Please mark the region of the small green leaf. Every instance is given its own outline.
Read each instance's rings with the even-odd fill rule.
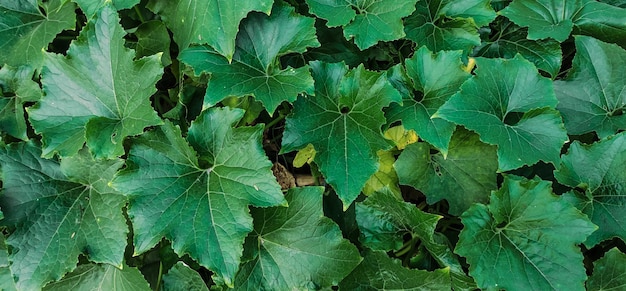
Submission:
[[[167,274],[163,276],[163,291],[209,291],[208,287],[207,287],[202,278],[198,273],[182,262],[178,262],[169,270]]]
[[[466,210],[474,203],[488,203],[488,193],[497,188],[496,181],[497,159],[495,147],[480,142],[478,137],[475,133],[459,128],[453,136],[450,145],[450,150],[446,158],[442,153],[431,154],[431,146],[422,142],[410,145],[406,148],[398,158],[395,167],[400,183],[404,185],[409,185],[422,192],[430,205],[444,199],[448,201],[450,214],[459,215]]]
[[[253,13],[241,23],[241,32],[237,35],[236,48],[232,63],[209,46],[192,47],[182,52],[179,58],[185,63],[193,68],[196,75],[203,73],[210,73],[211,77],[209,81],[204,101],[204,108],[210,107],[230,96],[240,97],[247,95],[252,95],[265,106],[271,115],[282,101],[293,102],[298,94],[304,92],[312,94],[313,90],[313,81],[308,66],[297,68],[288,67],[284,69],[280,66],[279,57],[291,53],[304,53],[307,47],[316,47],[320,45],[315,35],[314,19],[302,16],[295,13],[292,7],[282,4],[274,7],[270,16],[259,13]]]
[[[150,286],[138,269],[124,265],[119,269],[111,265],[105,264],[89,264],[78,266],[73,272],[68,274],[62,279],[56,282],[46,285],[43,291],[48,291],[87,290],[143,291],[151,290]]]
[[[533,64],[518,55],[513,60],[476,58],[476,75],[463,84],[460,91],[448,100],[434,115],[456,123],[478,133],[482,141],[498,146],[498,160],[500,172],[534,164],[540,160],[558,165],[560,158],[560,149],[568,139],[560,115],[554,108],[557,103],[551,81],[539,75]]]
[[[7,64],[14,66],[28,65],[35,69],[40,69],[44,56],[44,51],[57,34],[66,29],[73,29],[76,21],[75,11],[75,5],[69,1],[61,0],[42,1],[34,0],[0,0],[0,52],[0,65]]]
[[[109,6],[105,6],[87,23],[77,40],[73,41],[66,56],[47,53],[42,71],[43,90],[45,95],[40,102],[28,110],[30,120],[36,132],[42,135],[44,157],[51,157],[58,152],[60,156],[72,156],[86,143],[96,158],[114,158],[124,154],[123,141],[125,137],[142,133],[144,128],[163,123],[151,106],[149,98],[156,90],[155,85],[162,75],[163,71],[158,55],[133,61],[134,52],[124,47],[124,31],[121,25],[116,11]]]
[[[584,145],[576,141],[571,145],[567,154],[563,155],[560,167],[554,174],[556,179],[562,184],[582,190],[582,193],[569,193],[564,196],[584,213],[588,215],[592,222],[600,227],[584,243],[589,249],[604,240],[618,237],[626,242],[626,194],[623,190],[626,185],[626,133],[621,133],[590,145]]]
[[[593,131],[597,132],[599,138],[604,138],[626,128],[626,86],[623,76],[626,75],[626,51],[614,44],[608,44],[587,36],[577,36],[575,40],[576,46],[576,54],[573,61],[571,70],[565,80],[558,80],[553,83],[559,103],[557,109],[562,113],[565,125],[569,134],[578,135]]]
[[[384,139],[381,128],[385,121],[382,108],[393,102],[401,102],[401,96],[388,82],[384,74],[365,70],[362,65],[355,69],[349,71],[343,63],[328,64],[319,62],[312,62],[311,65],[315,82],[316,96],[304,95],[295,102],[293,114],[287,118],[281,153],[302,149],[310,143],[316,150],[315,160],[326,180],[337,192],[346,209],[356,198],[367,181],[378,169],[377,151],[388,149],[392,146]]]
[[[551,190],[551,183],[537,178],[530,180],[514,176],[505,176],[504,182],[500,190],[492,192],[490,205],[476,204],[461,216],[463,226],[455,252],[467,258],[470,265],[470,272],[481,289],[529,290],[584,290],[584,283],[586,279],[585,269],[582,262],[583,257],[577,244],[582,243],[596,228],[587,218],[563,199],[554,195]]]
[[[252,221],[247,205],[266,207],[285,203],[280,187],[271,172],[272,164],[265,155],[260,142],[263,126],[232,128],[245,114],[241,109],[213,108],[203,112],[192,124],[189,130],[187,140],[183,138],[180,129],[169,122],[134,139],[131,145],[126,168],[113,181],[113,186],[131,198],[128,213],[133,223],[135,254],[141,254],[152,248],[164,237],[172,241],[172,247],[178,255],[188,254],[203,266],[216,273],[217,277],[231,287],[240,263],[244,238],[252,229]]]
[[[437,291],[442,290],[451,290],[449,269],[439,269],[432,272],[421,270],[404,268],[399,261],[389,258],[384,252],[376,251],[367,251],[364,258],[363,262],[346,277],[339,285],[341,290],[429,290]]]
[[[118,10],[127,9],[131,8],[140,2],[140,0],[71,0],[76,3],[77,3],[84,13],[89,18],[96,14],[98,10],[110,3]]]
[[[38,101],[41,97],[41,90],[38,84],[32,80],[34,73],[30,67],[24,66],[17,68],[6,65],[0,68],[0,131],[5,132],[14,137],[24,140],[28,140],[26,122],[24,116],[24,103]]]
[[[604,255],[605,256],[594,263],[594,269],[592,274],[587,282],[587,290],[591,291],[602,290],[623,290],[626,286],[626,254],[622,253],[619,249],[613,248]]]
[[[248,253],[255,253],[254,257],[243,265],[236,279],[235,286],[236,290],[299,290],[318,289],[332,286],[337,284],[359,264],[361,258],[356,247],[343,238],[339,227],[331,220],[323,216],[322,207],[323,188],[319,187],[291,188],[285,197],[290,207],[255,208],[251,211],[254,218],[254,231],[248,239],[246,246],[252,248]]]
[[[399,39],[405,36],[402,23],[402,19],[412,13],[415,9],[415,4],[418,0],[406,0],[402,1],[388,0],[358,0],[354,1],[350,0],[306,0],[313,14],[328,21],[327,24],[329,27],[340,26],[344,26],[344,35],[347,40],[353,39],[361,51],[374,45],[380,41],[390,41]]]
[[[158,53],[162,53],[161,58],[161,62],[163,66],[169,66],[172,62],[170,54],[170,36],[164,23],[160,21],[149,21],[143,23],[137,27],[137,29],[134,33],[138,40],[136,47],[136,57],[138,58],[150,56]]]
[[[206,0],[202,1],[192,0],[151,0],[146,7],[160,16],[173,33],[175,41],[181,51],[189,47],[191,43],[202,44],[207,44],[216,50],[221,55],[230,61],[235,53],[235,41],[241,20],[252,11],[258,11],[269,15],[272,8],[273,0],[238,1],[226,0]]]
[[[3,193],[0,197],[0,203],[5,215],[2,225],[19,226],[6,240],[13,250],[9,257],[19,291],[40,289],[47,282],[60,279],[62,275],[74,269],[78,261],[78,254],[86,254],[91,261],[121,266],[125,247],[128,228],[121,209],[126,203],[125,197],[109,187],[108,183],[122,164],[122,160],[94,160],[87,150],[83,149],[73,157],[64,159],[60,162],[41,158],[41,148],[31,143],[10,144],[0,151],[0,160],[2,167]]]

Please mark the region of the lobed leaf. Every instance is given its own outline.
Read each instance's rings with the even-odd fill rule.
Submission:
[[[28,140],[24,108],[25,103],[38,101],[41,97],[41,90],[38,84],[32,80],[34,73],[32,69],[27,66],[23,66],[16,68],[9,65],[5,65],[0,70],[0,131],[5,132],[14,137],[23,140]]]
[[[90,290],[143,291],[152,290],[140,271],[136,268],[124,265],[120,268],[111,265],[105,264],[100,265],[96,264],[79,265],[73,272],[68,274],[62,279],[57,282],[52,283],[45,286],[44,291],[53,291],[57,290],[61,291],[72,290]]]
[[[182,262],[177,262],[163,277],[163,291],[185,291],[189,290],[198,291],[209,291],[201,276],[198,273]]]
[[[626,287],[626,254],[622,253],[617,248],[613,248],[604,255],[605,256],[594,263],[594,269],[593,273],[589,278],[586,285],[588,290],[620,290]]]

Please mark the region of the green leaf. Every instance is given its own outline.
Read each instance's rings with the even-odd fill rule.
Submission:
[[[309,143],[313,145],[316,151],[315,161],[318,165],[327,182],[336,190],[346,209],[359,194],[367,181],[378,169],[377,151],[388,149],[392,146],[382,136],[381,127],[385,122],[382,108],[393,102],[401,102],[401,96],[389,83],[384,74],[368,71],[362,66],[349,71],[343,63],[330,64],[312,61],[311,65],[316,89],[315,96],[304,95],[294,103],[293,115],[287,117],[281,152],[285,153],[306,147]]]
[[[66,29],[74,29],[76,18],[74,11],[76,5],[63,0],[53,0],[43,3],[37,0],[0,0],[0,52],[0,65],[7,64],[14,66],[28,65],[38,70],[41,66],[44,56],[43,52],[58,33]]]
[[[335,285],[353,270],[360,262],[361,258],[356,247],[342,237],[341,230],[333,221],[323,215],[322,206],[323,187],[291,188],[285,197],[290,207],[255,208],[251,211],[254,218],[254,230],[248,239],[246,244],[247,252],[255,255],[244,264],[236,279],[235,288],[239,290],[297,290],[318,289]]]
[[[206,46],[192,47],[182,52],[179,59],[193,68],[196,75],[206,72],[211,74],[204,101],[204,108],[210,107],[227,97],[233,96],[238,97],[250,94],[263,104],[271,115],[282,101],[294,101],[299,93],[305,92],[311,94],[313,90],[313,81],[307,65],[296,69],[289,67],[282,69],[278,57],[292,53],[303,53],[307,47],[316,47],[320,45],[315,35],[314,19],[305,17],[295,13],[293,8],[284,4],[275,6],[270,16],[259,13],[252,14],[242,22],[240,32],[237,36],[236,48],[232,63],[227,59],[211,48]]]
[[[198,273],[182,262],[178,262],[171,268],[167,274],[163,276],[163,290],[166,291],[209,291],[201,276]]]
[[[76,3],[77,3],[84,13],[89,18],[96,14],[98,10],[110,3],[118,10],[127,9],[131,8],[140,2],[140,0],[71,0]]]
[[[160,16],[173,33],[175,41],[181,51],[187,48],[193,43],[210,45],[220,54],[230,61],[235,53],[235,41],[241,20],[252,11],[258,11],[269,15],[272,8],[273,0],[238,1],[226,0],[207,0],[203,1],[191,0],[151,0],[147,6],[152,11]]]
[[[580,135],[594,130],[600,138],[604,138],[626,128],[626,115],[622,113],[626,110],[626,85],[622,76],[626,74],[626,51],[614,44],[608,44],[587,36],[577,36],[575,40],[576,46],[576,52],[570,72],[565,80],[558,80],[554,82],[555,93],[559,101],[557,108],[562,114],[568,134]]]
[[[421,270],[404,268],[399,261],[389,258],[384,252],[376,251],[368,251],[365,255],[363,262],[346,277],[339,285],[341,290],[434,290],[451,290],[449,269],[439,269],[432,272]]]
[[[450,144],[450,150],[446,158],[442,153],[430,154],[431,146],[422,142],[409,145],[398,158],[395,167],[401,184],[409,185],[422,192],[430,205],[444,199],[448,201],[450,214],[459,215],[466,210],[474,203],[486,203],[488,199],[488,193],[497,188],[496,181],[496,172],[498,167],[495,147],[482,143],[475,133],[459,128],[455,133]]]
[[[455,252],[467,258],[470,265],[470,273],[476,280],[481,289],[530,290],[584,290],[584,282],[586,278],[585,269],[582,262],[583,257],[577,244],[583,242],[596,228],[584,215],[561,198],[554,195],[551,190],[551,183],[537,178],[530,180],[514,176],[505,176],[504,182],[500,190],[492,192],[489,205],[475,204],[461,216],[463,226]]]
[[[144,253],[154,246],[164,237],[172,241],[172,248],[181,256],[187,253],[201,264],[217,274],[230,287],[239,265],[244,238],[252,228],[252,222],[247,205],[265,207],[285,203],[280,187],[271,172],[272,164],[265,155],[260,142],[263,130],[263,126],[232,128],[242,117],[244,112],[238,109],[212,108],[202,113],[191,125],[186,142],[179,129],[169,122],[134,139],[131,146],[126,168],[113,181],[113,186],[130,197],[128,212],[133,223],[135,254]]]
[[[554,173],[556,178],[560,183],[574,188],[581,189],[583,193],[570,193],[565,196],[584,213],[589,217],[594,224],[598,225],[599,229],[589,236],[585,244],[589,249],[604,240],[618,237],[626,242],[626,194],[623,190],[626,185],[626,133],[621,133],[615,136],[605,139],[591,145],[584,145],[576,141],[571,145],[567,154],[563,155],[560,168]]]
[[[62,275],[74,269],[78,261],[78,254],[85,254],[92,262],[105,263],[121,266],[125,247],[128,230],[122,209],[126,202],[126,198],[109,187],[108,183],[115,173],[124,163],[120,160],[101,160],[95,161],[85,148],[76,155],[60,161],[41,159],[41,149],[32,143],[18,143],[5,146],[0,153],[0,162],[2,166],[3,194],[0,198],[0,204],[5,216],[2,224],[17,228],[6,240],[13,250],[9,257],[19,290],[32,290],[39,289],[47,282],[60,279]]]
[[[478,33],[478,28],[489,23],[497,16],[489,4],[490,0],[472,0],[464,1],[442,0],[425,0],[417,2],[416,11],[404,20],[406,37],[421,46],[425,45],[432,51],[437,52],[441,50],[462,50],[467,53],[475,46],[480,45],[481,42]]]
[[[396,161],[393,150],[379,150],[377,154],[379,162],[379,168],[367,181],[362,191],[366,195],[370,195],[375,192],[384,189],[388,189],[398,197],[402,197],[401,191],[399,187],[399,183],[397,175],[393,166],[394,162]]]
[[[419,137],[428,142],[447,155],[449,142],[456,125],[441,118],[431,118],[434,113],[458,90],[463,82],[471,76],[464,70],[461,60],[462,51],[444,51],[437,53],[433,53],[423,46],[409,59],[405,60],[406,74],[409,80],[403,81],[404,69],[399,65],[394,67],[389,71],[391,82],[398,86],[402,86],[406,92],[416,92],[417,96],[408,96],[413,98],[403,100],[403,105],[392,104],[386,114],[388,122],[394,122],[400,120],[405,128],[415,130]]]
[[[6,65],[0,68],[0,131],[5,132],[14,137],[24,140],[28,140],[26,122],[24,116],[24,103],[38,101],[41,97],[41,90],[38,84],[32,80],[34,73],[30,67],[24,66],[17,68]]]
[[[593,36],[604,41],[616,43],[626,48],[626,25],[623,21],[626,9],[617,7],[591,0],[564,1],[560,0],[515,0],[499,13],[510,19],[518,25],[529,28],[528,39],[541,39],[549,37],[561,42],[567,39],[575,27],[575,33]]]
[[[604,255],[605,256],[594,263],[594,270],[587,283],[587,290],[593,291],[598,290],[623,290],[626,286],[626,254],[622,253],[617,248],[613,248]]]
[[[150,286],[138,269],[124,265],[121,269],[107,264],[90,264],[78,266],[73,272],[68,274],[62,279],[57,282],[52,283],[45,286],[44,291],[48,291],[85,290],[97,290],[136,291],[151,290]]]
[[[162,122],[150,104],[149,96],[156,91],[155,84],[160,78],[163,72],[158,55],[133,61],[134,52],[124,47],[124,31],[121,25],[116,11],[107,5],[85,26],[78,39],[73,42],[66,56],[47,53],[42,72],[42,82],[45,95],[38,104],[28,110],[30,120],[36,132],[42,134],[44,157],[50,157],[57,153],[62,156],[72,156],[86,143],[96,158],[113,158],[124,154],[123,141],[125,137],[140,134],[145,127],[156,125]]]
[[[399,39],[405,36],[403,29],[402,18],[410,15],[415,9],[415,4],[418,0],[406,0],[402,1],[386,0],[358,0],[354,1],[350,0],[306,0],[312,13],[326,20],[329,27],[344,26],[344,35],[347,40],[353,39],[358,47],[363,50],[372,46],[381,41],[390,41]]]
[[[163,66],[169,66],[172,62],[170,54],[170,36],[164,23],[160,21],[149,21],[143,23],[137,27],[137,29],[134,33],[138,40],[136,48],[136,57],[139,58],[152,55],[159,53],[162,53],[161,58],[161,62]]]
[[[552,39],[532,40],[527,39],[527,29],[523,28],[512,23],[503,17],[499,17],[490,27],[497,32],[494,36],[485,41],[474,50],[474,55],[479,56],[493,58],[505,58],[510,59],[515,57],[518,53],[531,62],[539,69],[546,72],[555,79],[560,70],[562,55],[561,48],[559,42]]]
[[[15,287],[14,276],[10,266],[8,250],[5,242],[5,238],[3,234],[0,234],[0,290],[7,291],[16,291],[18,290],[16,286]],[[0,220],[3,219],[1,212],[0,213]]]
[[[476,58],[476,75],[461,86],[461,90],[446,102],[434,115],[456,123],[478,133],[482,141],[498,146],[498,161],[500,171],[512,170],[525,165],[531,165],[541,160],[558,165],[561,146],[568,140],[560,115],[554,108],[557,102],[550,80],[539,75],[533,64],[518,55],[512,59],[492,59]]]

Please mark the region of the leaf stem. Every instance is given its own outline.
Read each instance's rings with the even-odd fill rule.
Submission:
[[[163,272],[163,266],[162,262],[159,262],[159,273],[158,273],[156,289],[154,290],[160,290],[160,286],[162,278]]]
[[[279,116],[275,119],[266,124],[265,128],[266,130],[270,128],[278,123],[284,119],[285,119],[286,115],[283,114],[279,112]]]

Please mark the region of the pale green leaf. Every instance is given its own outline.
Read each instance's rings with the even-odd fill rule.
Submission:
[[[88,290],[96,290],[135,291],[147,291],[151,290],[150,286],[138,269],[124,265],[121,269],[108,264],[88,264],[78,266],[74,271],[68,274],[62,279],[47,285],[42,290],[47,291]]]
[[[236,290],[300,290],[319,289],[337,284],[359,264],[361,258],[356,247],[342,237],[341,229],[331,220],[323,216],[322,207],[323,187],[291,188],[285,197],[290,207],[255,208],[251,211],[254,218],[254,230],[247,241],[246,247],[251,249],[246,251],[255,255],[244,264],[236,279],[235,286]]]
[[[163,276],[163,291],[209,291],[200,274],[182,262],[178,262],[169,270],[167,274]]]
[[[34,73],[30,67],[26,66],[15,68],[5,64],[0,70],[0,131],[5,132],[14,137],[24,140],[28,140],[26,121],[24,117],[24,103],[38,101],[41,97],[41,90],[38,84],[32,80]]]
[[[140,2],[140,0],[71,0],[76,3],[77,3],[84,13],[89,18],[96,14],[98,10],[110,3],[118,10],[127,9],[131,8]]]
[[[77,264],[79,254],[86,254],[91,261],[121,266],[125,247],[128,230],[122,209],[126,202],[126,198],[108,186],[108,182],[122,165],[122,160],[94,160],[87,150],[83,149],[73,157],[64,159],[60,162],[41,158],[41,148],[31,143],[10,144],[1,150],[0,161],[2,167],[3,193],[0,197],[0,205],[4,212],[5,217],[1,224],[17,227],[6,241],[13,248],[10,254],[11,268],[17,280],[18,290],[33,290],[41,288],[45,283],[60,279],[65,273],[73,270]]]
[[[465,257],[470,265],[470,273],[475,279],[481,289],[530,290],[583,290],[586,277],[582,253],[577,245],[583,242],[596,228],[586,217],[562,198],[555,196],[551,189],[551,183],[537,178],[530,180],[514,176],[506,176],[502,188],[492,193],[489,205],[475,204],[461,216],[463,226],[455,252]]]
[[[116,11],[107,5],[97,13],[84,28],[77,40],[73,41],[66,56],[47,53],[42,71],[43,90],[45,95],[40,102],[28,110],[30,120],[36,132],[42,135],[44,157],[50,157],[57,153],[61,156],[70,156],[76,153],[86,142],[91,152],[98,158],[112,158],[124,155],[123,141],[125,137],[140,134],[145,127],[156,125],[162,122],[151,106],[149,98],[156,90],[154,86],[161,76],[163,71],[158,55],[133,61],[134,52],[124,47],[124,31],[121,25]]]
[[[149,250],[164,237],[172,241],[172,247],[178,255],[188,254],[217,275],[227,285],[232,286],[234,277],[239,267],[243,241],[253,225],[248,209],[248,204],[263,207],[284,204],[284,199],[280,188],[270,169],[272,164],[264,154],[261,144],[262,126],[231,128],[242,118],[244,111],[237,109],[213,108],[203,112],[194,122],[189,129],[187,140],[183,138],[180,129],[169,122],[132,140],[126,168],[113,181],[113,186],[130,197],[128,212],[133,225],[135,253],[140,254]]]
[[[592,274],[587,282],[587,290],[591,291],[602,290],[606,291],[610,290],[615,291],[624,290],[626,287],[626,254],[622,253],[619,249],[613,248],[604,255],[605,256],[594,263],[594,269]]]
[[[284,4],[276,4],[270,16],[259,13],[253,13],[241,23],[241,32],[237,35],[236,48],[232,63],[213,49],[207,46],[192,47],[182,52],[179,58],[185,63],[193,68],[196,75],[207,73],[211,74],[204,101],[204,108],[210,107],[229,96],[240,97],[247,95],[252,95],[263,104],[271,115],[282,101],[294,101],[300,92],[313,93],[313,81],[308,66],[297,68],[281,68],[278,57],[291,53],[304,53],[307,47],[316,47],[320,45],[315,35],[314,19],[302,16],[295,13],[293,8]]]

